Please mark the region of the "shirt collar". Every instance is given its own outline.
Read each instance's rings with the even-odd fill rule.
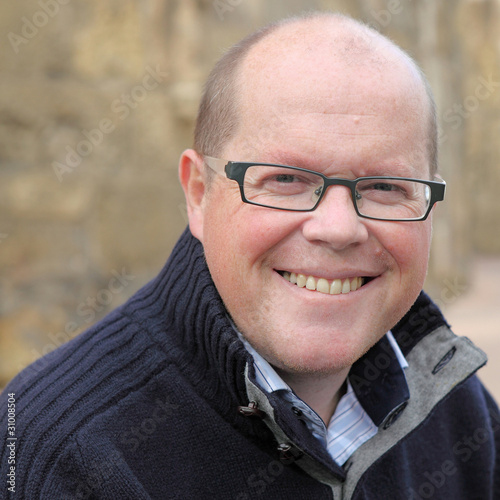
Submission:
[[[281,390],[292,391],[292,390],[277,373],[273,367],[260,355],[235,327],[236,332],[248,351],[253,357],[254,361],[256,381],[262,389],[268,393],[276,392]]]
[[[276,392],[282,390],[294,392],[282,379],[268,361],[263,358],[243,336],[238,330],[233,322],[233,327],[244,344],[248,352],[253,356],[256,376],[256,381],[262,389],[269,393]],[[401,368],[404,369],[408,367],[408,364],[391,331],[389,331],[385,335]]]

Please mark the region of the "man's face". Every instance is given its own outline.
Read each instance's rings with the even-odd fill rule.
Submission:
[[[389,330],[407,311],[421,290],[426,273],[432,222],[386,222],[361,219],[356,215],[349,190],[342,186],[330,187],[318,208],[309,213],[285,212],[242,203],[237,183],[217,175],[204,201],[202,238],[208,265],[217,288],[236,325],[253,346],[273,365],[288,373],[333,373],[347,368]],[[258,60],[253,68],[251,57],[244,72],[240,124],[237,134],[221,156],[226,160],[277,163],[303,167],[334,177],[353,179],[361,176],[386,175],[430,179],[426,146],[426,111],[421,89],[417,90],[412,76],[399,65],[396,69],[358,68],[334,61],[325,66],[323,58],[298,54],[281,62],[269,61],[270,71],[258,67],[266,64]],[[366,283],[355,291],[333,295],[297,286],[283,277],[283,271],[329,281],[364,278]]]

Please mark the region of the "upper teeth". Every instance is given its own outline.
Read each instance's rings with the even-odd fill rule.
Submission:
[[[315,277],[306,275],[287,272],[283,272],[282,275],[284,278],[300,287],[305,287],[310,290],[315,290],[322,293],[335,295],[340,294],[345,294],[356,290],[362,286],[364,281],[362,277],[347,278],[343,280],[339,279],[335,279],[330,282],[323,278],[316,279]]]

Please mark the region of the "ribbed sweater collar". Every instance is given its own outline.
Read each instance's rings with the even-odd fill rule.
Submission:
[[[244,378],[245,365],[251,358],[234,331],[227,316],[227,312],[213,282],[205,260],[202,244],[186,228],[175,246],[166,264],[158,276],[141,290],[128,304],[126,310],[132,310],[133,319],[139,322],[170,359],[175,359],[175,363],[189,379],[198,393],[227,415],[236,415],[236,406],[248,403]]]

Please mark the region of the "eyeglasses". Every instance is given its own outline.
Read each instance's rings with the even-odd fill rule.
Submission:
[[[354,208],[358,216],[369,219],[389,221],[420,221],[426,219],[435,203],[444,199],[446,182],[441,182],[409,178],[381,176],[363,177],[352,180],[340,178],[327,177],[320,173],[302,168],[282,165],[235,162],[204,156],[207,166],[216,172],[238,183],[243,202],[264,207],[281,210],[306,212],[315,210],[323,198],[328,187],[338,185],[350,188]]]

